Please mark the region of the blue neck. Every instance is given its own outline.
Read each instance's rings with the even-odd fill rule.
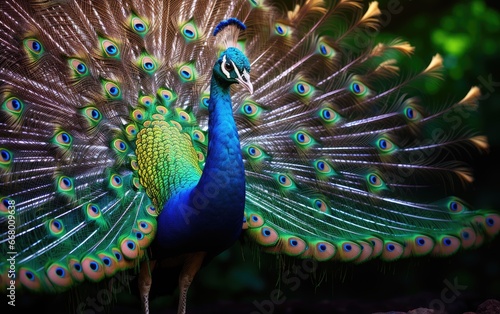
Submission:
[[[237,208],[234,210],[242,210],[245,200],[245,176],[238,133],[233,116],[230,89],[230,85],[223,85],[213,76],[211,81],[211,85],[209,107],[209,119],[208,150],[207,157],[203,173],[197,187],[198,191],[206,191],[204,193],[213,205],[220,210],[231,210],[231,208]],[[212,191],[216,196],[211,198],[209,190],[215,188],[219,189],[219,193]]]
[[[238,238],[241,232],[245,199],[245,175],[240,146],[239,137],[233,116],[229,85],[225,85],[212,77],[209,105],[208,153],[205,165],[200,179],[195,186],[187,187],[171,197],[165,205],[158,219],[158,232],[155,240],[162,249],[160,254],[173,256],[178,253],[204,251],[210,254],[217,254],[231,246]]]

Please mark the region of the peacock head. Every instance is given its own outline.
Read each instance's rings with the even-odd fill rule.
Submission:
[[[219,58],[214,67],[214,74],[220,81],[225,82],[229,85],[236,83],[243,85],[252,95],[253,91],[253,86],[250,80],[250,63],[247,57],[238,49],[233,47],[229,47],[221,54]]]

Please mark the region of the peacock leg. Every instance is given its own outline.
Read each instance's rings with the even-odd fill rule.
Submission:
[[[140,295],[143,307],[144,314],[149,314],[149,293],[151,288],[152,280],[152,272],[155,266],[156,262],[155,260],[151,261],[146,261],[141,264],[139,276],[139,283],[138,281]]]
[[[203,260],[207,252],[198,252],[191,254],[187,255],[182,269],[179,278],[179,295],[178,314],[185,314],[186,308],[187,295],[189,287],[193,280],[195,275],[201,267]]]

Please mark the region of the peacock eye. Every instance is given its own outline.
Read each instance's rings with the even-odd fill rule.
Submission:
[[[233,70],[233,66],[232,63],[226,62],[224,66],[227,71],[231,71]]]

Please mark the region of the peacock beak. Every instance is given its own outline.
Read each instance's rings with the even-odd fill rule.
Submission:
[[[235,70],[237,75],[236,80],[248,90],[250,94],[253,94],[253,86],[251,82],[250,81],[250,76],[246,69],[243,69],[242,73],[240,75],[240,73],[236,67],[235,66]]]
[[[236,78],[239,84],[243,85],[249,92],[251,94],[253,94],[253,86],[249,79],[245,80],[241,78]]]

